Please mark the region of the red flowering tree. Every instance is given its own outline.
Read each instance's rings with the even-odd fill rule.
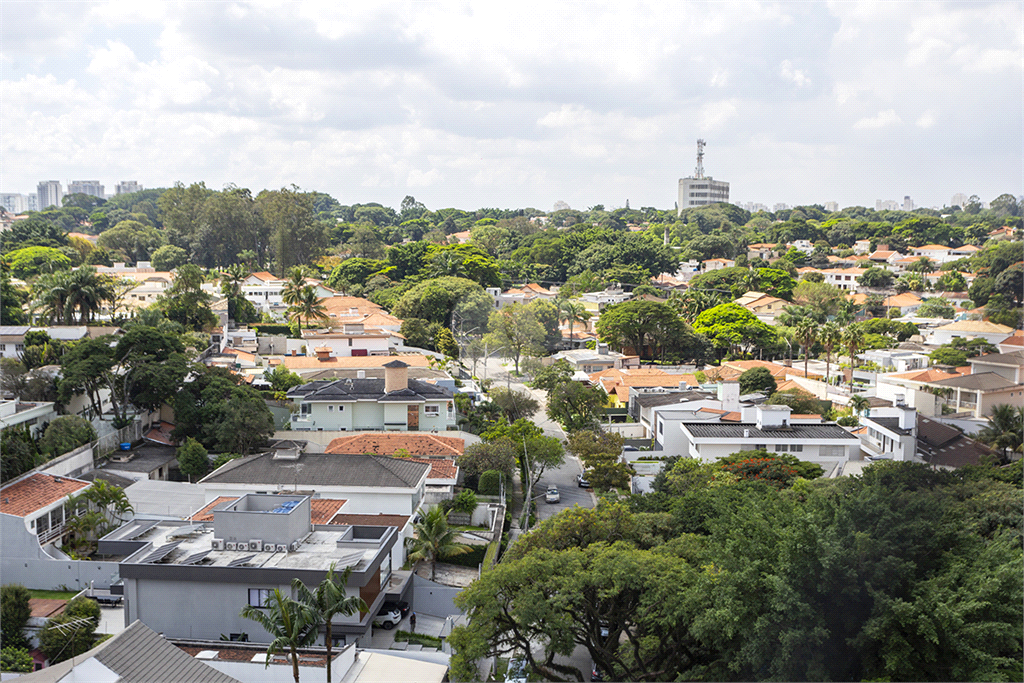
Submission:
[[[721,463],[722,470],[733,474],[739,479],[762,481],[778,489],[787,488],[794,482],[798,475],[797,470],[774,458],[749,458],[737,461]]]

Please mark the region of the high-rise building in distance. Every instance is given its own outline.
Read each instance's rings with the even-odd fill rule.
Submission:
[[[0,193],[0,205],[7,211],[15,215],[23,213],[28,209],[28,196],[18,193]]]
[[[957,193],[952,196],[950,203],[950,206],[958,206],[962,208],[967,205],[969,198],[966,194],[962,193]]]
[[[76,180],[68,182],[68,194],[76,194],[80,193],[101,198],[104,198],[104,186],[97,180]]]
[[[824,203],[824,209],[829,212],[837,212],[839,209],[839,203],[835,201],[829,201]]]
[[[729,183],[724,181],[716,181],[710,176],[705,176],[703,166],[703,150],[706,143],[700,138],[697,142],[697,166],[692,177],[683,178],[679,179],[678,190],[677,215],[687,208],[729,201]]]
[[[915,206],[913,201],[910,196],[905,196],[902,207],[903,211],[909,212],[914,210]]]
[[[115,189],[115,194],[118,195],[137,192],[143,190],[143,187],[136,181],[133,180],[129,181],[122,181],[116,184]]]
[[[38,210],[43,210],[50,206],[55,206],[59,208],[62,206],[63,189],[60,181],[42,181],[37,185]]]

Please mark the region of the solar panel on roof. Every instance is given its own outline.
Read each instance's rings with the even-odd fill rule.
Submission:
[[[252,560],[255,556],[255,554],[248,556],[231,561],[227,566],[232,567],[240,566],[247,563]]]
[[[139,522],[137,527],[127,535],[119,540],[132,540],[143,534],[151,529],[159,523],[159,520],[152,520],[154,521],[143,522]]]
[[[192,524],[179,528],[167,536],[167,538],[178,538],[190,535],[191,534],[196,533],[205,529],[205,524]]]
[[[176,542],[161,546],[143,559],[140,563],[156,563],[165,557],[181,544],[181,540]]]
[[[179,565],[188,565],[195,564],[199,562],[212,552],[212,550],[206,550],[194,554],[189,556],[179,563]]]

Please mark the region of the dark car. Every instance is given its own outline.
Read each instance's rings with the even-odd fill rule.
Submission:
[[[582,488],[590,488],[591,486],[590,482],[586,479],[582,473],[577,476],[578,486]]]
[[[399,610],[402,618],[405,618],[408,614],[410,610],[410,604],[406,601],[386,601],[383,607],[390,611],[393,610]]]

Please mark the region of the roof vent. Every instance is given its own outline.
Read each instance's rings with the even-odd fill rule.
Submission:
[[[744,438],[749,438],[750,436],[750,430],[748,429],[744,429]]]

